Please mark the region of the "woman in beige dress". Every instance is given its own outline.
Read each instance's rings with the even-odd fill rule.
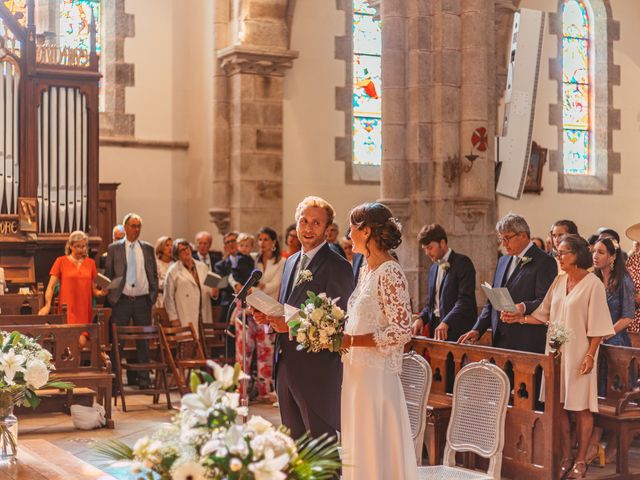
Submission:
[[[592,264],[591,258],[586,241],[577,235],[565,235],[556,250],[560,267],[567,275],[558,275],[548,291],[543,302],[533,314],[525,316],[521,321],[531,324],[548,324],[551,319],[571,329],[570,340],[561,347],[560,392],[560,402],[563,406],[561,417],[560,431],[563,438],[562,444],[561,478],[583,479],[587,471],[586,456],[589,441],[593,428],[593,412],[598,412],[597,389],[597,354],[599,345],[603,337],[612,336],[614,332],[607,302],[605,289],[601,280],[587,270]],[[578,447],[574,462],[571,456],[570,427],[568,411],[574,412],[577,425]],[[503,314],[503,321],[507,322],[514,321],[509,314]]]

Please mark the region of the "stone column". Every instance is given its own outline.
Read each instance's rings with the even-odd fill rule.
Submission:
[[[278,231],[282,231],[282,175],[283,77],[286,70],[292,66],[297,53],[288,49],[289,38],[287,25],[288,3],[284,0],[253,0],[239,2],[235,11],[241,18],[231,20],[237,23],[236,38],[226,38],[232,44],[216,51],[221,70],[216,71],[216,108],[214,206],[209,210],[212,218],[222,232],[232,229],[253,232],[263,226],[269,226]],[[218,14],[222,15],[225,7],[220,5]]]
[[[477,266],[479,280],[488,280],[495,263],[495,244],[493,233],[495,205],[493,182],[493,139],[496,115],[494,53],[493,2],[484,0],[429,1],[417,0],[382,0],[383,44],[382,66],[383,84],[383,131],[382,198],[403,221],[405,228],[399,256],[410,282],[414,311],[423,304],[426,294],[427,271],[430,264],[418,245],[417,234],[424,223],[440,223],[447,230],[451,247],[472,257]],[[471,152],[471,134],[477,127],[486,127],[489,147],[476,162],[471,171],[466,171],[470,162],[464,157]]]

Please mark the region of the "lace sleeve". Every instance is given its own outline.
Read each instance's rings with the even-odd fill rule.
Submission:
[[[387,355],[405,345],[411,338],[411,314],[410,299],[406,277],[398,264],[391,261],[389,266],[382,271],[379,278],[377,300],[384,317],[384,324],[379,324],[374,332],[374,338],[379,350],[383,355]]]

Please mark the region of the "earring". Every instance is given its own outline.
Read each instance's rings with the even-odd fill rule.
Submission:
[[[276,251],[276,247],[274,247],[276,246],[272,247],[272,251]]]
[[[610,270],[613,271],[615,262],[615,257],[614,257],[610,260],[609,264]]]

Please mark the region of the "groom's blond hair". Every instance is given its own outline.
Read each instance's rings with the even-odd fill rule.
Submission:
[[[318,207],[324,209],[327,215],[327,227],[333,223],[335,216],[335,212],[332,206],[327,201],[320,197],[314,196],[307,196],[299,203],[296,209],[295,214],[295,219],[296,223],[297,223],[302,214],[303,210],[308,207]]]

